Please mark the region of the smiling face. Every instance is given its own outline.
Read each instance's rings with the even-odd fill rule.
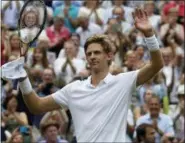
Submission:
[[[32,27],[36,25],[37,20],[37,16],[34,14],[36,13],[30,12],[26,14],[25,19],[25,23],[27,27]]]
[[[148,102],[149,104],[148,105],[150,113],[151,116],[154,117],[158,117],[160,110],[160,104],[159,99],[155,97],[156,98],[152,97],[151,97]]]
[[[89,45],[86,51],[86,57],[89,65],[91,69],[91,70],[96,72],[97,70],[97,72],[103,70],[103,69],[107,69],[109,68],[108,61],[112,60],[111,59],[110,55],[106,53],[103,49],[103,48],[100,44],[96,43],[93,43]]]
[[[52,83],[53,82],[54,74],[52,70],[53,69],[45,69],[43,72],[43,78],[42,76],[43,82],[48,83]]]
[[[52,142],[56,142],[58,133],[58,129],[54,126],[52,125],[48,127],[45,132],[45,137],[49,143],[51,141]]]
[[[77,49],[74,42],[72,41],[68,41],[64,43],[64,45],[65,53],[66,57],[74,58],[75,57],[77,53],[76,54],[77,50]]]

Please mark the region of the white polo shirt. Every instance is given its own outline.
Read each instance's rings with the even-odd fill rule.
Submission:
[[[125,142],[126,136],[126,132],[127,114],[133,91],[136,89],[136,81],[138,73],[138,69],[137,71],[131,71],[133,72],[122,73],[115,76],[110,74],[110,73],[100,82],[98,86],[94,87],[91,83],[91,77],[83,81],[76,81],[66,86],[52,95],[55,101],[61,106],[67,106],[72,114],[72,118],[74,123],[75,132],[78,142]]]

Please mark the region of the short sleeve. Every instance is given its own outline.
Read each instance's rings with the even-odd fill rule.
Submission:
[[[121,83],[122,81],[122,87],[127,87],[127,86],[132,88],[132,91],[135,91],[136,89],[137,78],[139,71],[140,70],[135,70],[137,71],[133,71],[119,74],[118,77],[120,81]]]
[[[63,106],[68,107],[69,105],[69,97],[70,93],[69,95],[70,89],[70,84],[67,85],[58,91],[52,94],[52,96],[56,103],[60,105],[62,108]]]

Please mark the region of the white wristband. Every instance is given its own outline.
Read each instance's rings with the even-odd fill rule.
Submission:
[[[20,88],[20,89],[23,95],[31,93],[33,91],[32,86],[28,78],[28,76],[26,79],[21,82],[19,82]]]
[[[150,51],[155,51],[159,50],[159,44],[157,38],[156,39],[155,35],[154,35],[150,37],[145,37],[145,41],[147,46]]]

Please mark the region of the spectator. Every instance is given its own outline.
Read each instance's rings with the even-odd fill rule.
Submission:
[[[35,90],[38,94],[39,96],[43,97],[53,93],[57,91],[58,89],[55,85],[54,83],[55,79],[55,75],[53,69],[51,68],[45,68],[43,71],[42,76],[41,74],[42,80],[43,81],[39,84],[38,85],[35,89]],[[40,122],[42,118],[44,115],[45,114],[42,114],[38,115],[34,115],[33,124],[34,125],[38,128],[39,128]]]
[[[23,22],[22,23],[21,28],[22,28],[20,32],[21,38],[22,41],[26,43],[28,43],[34,39],[38,33],[40,29],[39,18],[40,20],[39,14],[38,16],[38,11],[30,9],[31,10],[29,10],[24,13],[23,12],[22,18],[21,16]]]
[[[148,113],[143,116],[139,117],[136,123],[136,128],[140,125],[144,123],[151,124],[155,129],[157,133],[155,137],[155,142],[160,142],[161,138],[164,136],[168,136],[169,133],[171,135],[169,136],[174,136],[173,122],[170,116],[166,115],[162,113],[160,113],[160,109],[161,105],[160,106],[160,101],[159,97],[155,96],[152,96],[149,101],[148,103],[149,113]]]
[[[103,26],[104,22],[105,24],[104,20],[105,16],[105,12],[104,8],[100,7],[100,0],[85,0],[84,2],[84,6],[83,6],[80,8],[78,17],[82,17],[85,13],[89,18],[89,21],[92,23],[94,23],[100,26]]]
[[[160,31],[160,36],[162,40],[163,40],[166,34],[168,34],[168,32],[169,32],[175,36],[176,36],[176,37],[178,40],[179,41],[182,43],[183,40],[184,42],[184,30],[182,25],[177,23],[178,14],[178,10],[175,6],[174,8],[170,8],[167,14],[167,20],[168,20],[166,24],[162,25]]]
[[[29,126],[20,126],[16,128],[13,132],[11,138],[7,140],[7,143],[24,143],[31,142],[35,142],[32,134],[32,128]]]
[[[23,135],[19,132],[18,131],[18,127],[17,130],[16,128],[12,134],[11,138],[5,142],[9,143],[23,143],[24,139],[23,141]]]
[[[65,3],[60,6],[55,8],[54,11],[54,17],[59,16],[65,17],[64,18],[64,25],[69,29],[71,33],[75,32],[77,25],[77,18],[79,10],[79,7],[76,6],[72,4],[71,0],[66,0],[63,2]]]
[[[155,130],[153,126],[149,124],[144,123],[140,125],[139,125],[136,130],[137,136],[137,141],[135,142],[140,143],[155,143]]]
[[[179,101],[177,105],[171,105],[170,108],[171,106],[169,114],[172,118],[174,122],[174,126],[176,137],[179,141],[184,141],[184,127],[182,126],[184,123],[184,112],[185,114],[184,107],[184,103],[185,101],[184,94],[185,96],[184,91],[184,84],[180,84],[182,85],[179,85],[178,90],[178,99]]]
[[[43,70],[42,77],[42,83],[38,85],[37,89],[36,87],[36,92],[41,96],[45,96],[53,93],[57,91],[58,88],[54,85],[55,77],[54,70],[51,68],[46,68]]]
[[[24,3],[24,1],[20,1],[18,0],[16,1],[2,1],[2,10],[1,8],[2,15],[2,19],[3,23],[7,26],[9,30],[15,30],[17,29],[18,21],[18,16],[22,7]]]
[[[42,143],[52,142],[63,143],[67,143],[67,141],[63,139],[62,139],[57,135],[59,135],[58,133],[60,125],[59,125],[57,121],[51,120],[49,120],[40,125],[40,129],[43,137],[44,138],[40,140],[37,142]]]
[[[49,120],[53,120],[59,122],[59,135],[63,138],[67,138],[66,134],[67,130],[67,126],[69,121],[67,113],[66,108],[65,108],[61,110],[56,110],[49,112],[48,112],[45,114],[40,122],[40,126],[41,125],[48,121]]]
[[[89,19],[88,15],[85,13],[78,18],[79,23],[79,27],[76,30],[76,34],[77,32],[80,36],[81,42],[80,40],[80,45],[83,46],[84,46],[86,39],[91,36],[95,34],[96,34],[100,33],[99,34],[103,33],[103,32],[100,26],[96,24],[91,22]]]
[[[53,9],[57,9],[55,8],[62,6],[64,3],[64,1],[52,1],[52,5]],[[79,0],[71,0],[72,5],[74,5],[78,7],[81,7],[83,5],[83,1]]]
[[[12,33],[9,37],[9,43],[5,46],[8,46],[4,48],[6,49],[11,52],[7,52],[7,56],[9,57],[11,55],[15,55],[13,56],[19,57],[20,55],[20,41],[19,37],[17,33]]]
[[[134,115],[135,121],[137,121],[139,117],[140,117],[148,113],[148,104],[150,103],[148,103],[150,99],[154,94],[152,90],[148,89],[147,89],[144,95],[143,100],[144,98],[144,103],[139,105],[136,107],[135,107],[134,111]]]
[[[42,80],[41,81],[41,76],[43,73],[43,71],[44,69],[49,67],[49,62],[48,64],[46,49],[43,47],[39,45],[38,44],[37,48],[34,49],[32,57],[32,62],[30,67],[29,65],[29,70],[31,74],[31,75],[33,78],[33,82],[34,86],[37,86]]]
[[[175,60],[174,59],[172,50],[169,47],[167,48],[162,49],[162,54],[164,61],[164,66],[162,70],[163,76],[164,74],[165,81],[166,87],[167,85],[167,90],[169,98],[170,103],[176,103],[178,101],[175,95],[177,94],[173,92],[175,92],[179,77],[178,72],[176,69],[175,62],[174,62]]]
[[[137,65],[136,64],[136,55],[133,50],[128,50],[125,56],[125,62],[123,64],[123,71],[126,72],[135,70]]]
[[[114,54],[115,54],[114,58],[114,62],[119,66],[122,67],[123,63],[125,59],[124,58],[128,49],[130,49],[131,45],[130,46],[130,42],[127,36],[128,35],[123,34],[121,29],[121,25],[117,23],[119,22],[118,21],[114,19],[110,19],[108,24],[110,24],[106,27],[108,28],[106,32],[106,33],[111,41],[114,45],[116,49]]]
[[[17,105],[17,100],[15,96],[10,96],[6,97],[6,98],[4,102],[4,107],[5,111],[3,111],[2,116],[2,118],[5,123],[5,127],[8,132],[12,133],[14,129],[18,127],[20,125],[27,125],[28,123],[27,115],[23,112],[18,112],[17,109],[18,103]]]
[[[149,19],[151,23],[154,28],[156,33],[158,34],[160,29],[161,19],[161,17],[160,16],[155,14],[154,11],[155,13],[155,2],[153,1],[146,1],[144,4],[144,8],[146,11],[149,17]]]
[[[144,65],[144,64],[148,62],[149,58],[149,55],[145,52],[145,48],[144,45],[136,45],[135,49],[134,50],[136,55],[138,67],[140,67]]]
[[[1,24],[1,54],[2,52],[1,57],[1,64],[0,65],[2,65],[6,62],[8,61],[8,57],[10,53],[10,47],[8,46],[9,42],[8,38],[9,34],[8,31],[7,26],[3,24],[2,26]]]
[[[123,17],[126,21],[127,22],[131,24],[133,24],[132,12],[135,10],[131,7],[124,4],[125,0],[114,0],[113,2],[112,0],[111,7],[106,9],[107,19],[112,17],[113,15],[112,16],[113,13],[112,12],[115,7],[122,7],[122,8],[124,11],[124,17]]]
[[[71,40],[69,40],[64,43],[65,55],[65,57],[56,59],[56,61],[54,63],[54,70],[56,75],[59,80],[62,78],[66,84],[70,82],[76,74],[77,75],[81,70],[85,69],[85,62],[83,60],[75,58],[76,54],[77,54],[76,47],[75,43]]]
[[[85,55],[84,48],[80,46],[80,35],[76,33],[72,33],[70,37],[70,38],[75,44],[76,49],[76,53],[75,58],[85,60]],[[61,49],[61,50],[59,54],[58,58],[62,58],[65,57],[65,49]]]
[[[70,34],[70,33],[69,29],[64,26],[64,17],[55,17],[54,20],[54,24],[51,26],[46,28],[46,33],[50,41],[49,44],[50,48],[49,51],[51,51],[55,53],[57,58],[58,56],[58,55],[63,46],[63,42],[69,38]]]
[[[122,29],[122,33],[127,34],[128,35],[132,28],[132,25],[125,20],[124,15],[125,11],[124,10],[120,5],[119,7],[115,7],[112,11],[112,13],[113,17],[117,19],[118,23],[119,24],[120,24]]]

